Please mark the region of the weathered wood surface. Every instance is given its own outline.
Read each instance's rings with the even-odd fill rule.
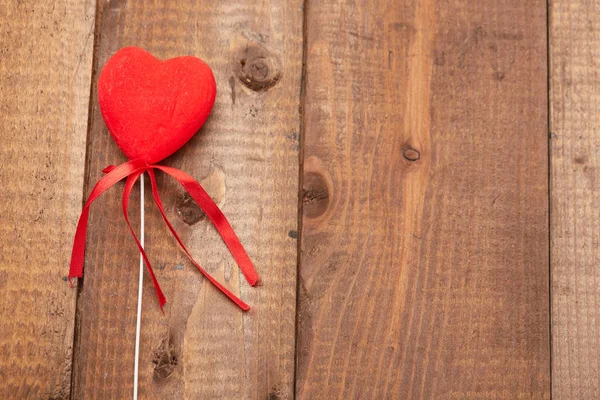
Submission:
[[[546,9],[544,1],[507,0],[478,2],[429,0],[401,1],[314,1],[307,6],[305,127],[304,150],[302,253],[299,278],[297,392],[298,399],[409,399],[455,398],[486,399],[549,398],[548,206],[547,123]]]
[[[71,376],[72,344],[76,292],[61,279],[66,275],[75,224],[81,207],[92,48],[93,42],[94,5],[90,1],[38,2],[18,2],[3,0],[0,4],[0,203],[0,358],[0,399],[68,399]]]
[[[105,62],[119,47],[137,45],[164,59],[187,54],[203,58],[214,70],[218,87],[217,103],[205,127],[188,145],[164,162],[201,179],[227,216],[255,264],[262,280],[262,286],[250,289],[218,235],[177,184],[160,176],[159,185],[170,219],[200,264],[254,308],[244,314],[206,281],[180,251],[146,192],[146,248],[167,297],[166,318],[161,315],[149,278],[145,282],[140,369],[140,398],[236,399],[293,398],[297,251],[298,164],[300,116],[299,111],[302,58],[302,10],[300,1],[273,2],[219,1],[163,1],[98,2],[94,81]],[[132,394],[138,254],[124,223],[120,205],[122,186],[118,186],[93,205],[84,281],[79,304],[79,330],[73,398],[127,398]],[[98,108],[94,89],[88,152],[87,194],[105,166],[125,161],[107,132]],[[139,218],[134,206],[139,200],[132,196],[131,216],[134,221]]]
[[[188,53],[205,59],[215,71],[219,93],[213,114],[198,136],[166,162],[197,177],[221,206],[258,267],[264,286],[249,288],[216,232],[175,182],[158,177],[169,216],[199,262],[254,308],[244,315],[208,284],[180,252],[147,193],[146,247],[169,301],[163,318],[149,282],[145,286],[141,360],[141,398],[305,399],[356,398],[549,398],[580,399],[600,398],[598,250],[597,132],[598,5],[592,0],[551,0],[548,22],[545,1],[485,0],[476,6],[465,0],[275,1],[271,2],[95,1],[36,2],[0,0],[0,205],[0,398],[94,398],[129,398],[132,388],[138,253],[121,216],[121,184],[101,197],[92,208],[85,275],[75,311],[76,292],[64,282],[73,234],[83,200],[105,167],[125,160],[108,135],[97,106],[95,85],[100,69],[113,52],[126,45],[142,46],[164,59]],[[297,237],[301,242],[296,339],[295,343]],[[133,191],[131,215],[137,229],[139,195]],[[300,172],[302,229],[298,232],[298,177]],[[549,268],[552,294],[549,308]],[[551,157],[548,188],[548,149]]]
[[[600,399],[600,268],[600,250],[598,246],[600,211],[599,171],[600,163],[600,125],[598,117],[600,98],[600,81],[599,77],[600,51],[597,44],[600,37],[600,3],[590,0],[565,1],[551,1],[550,23],[551,119],[550,125],[551,157],[551,226],[552,328],[553,398],[558,399]]]

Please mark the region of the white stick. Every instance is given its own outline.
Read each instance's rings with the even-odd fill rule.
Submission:
[[[138,396],[138,383],[139,361],[140,330],[141,326],[142,297],[143,291],[143,277],[144,261],[140,252],[139,277],[139,285],[138,292],[137,311],[136,330],[135,353],[134,376],[134,384],[133,399],[137,400]],[[140,231],[140,242],[143,249],[144,246],[144,222],[145,218],[144,209],[144,173],[140,177]]]

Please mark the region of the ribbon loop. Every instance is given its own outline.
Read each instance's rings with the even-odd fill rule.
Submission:
[[[198,182],[188,174],[175,168],[157,165],[153,165],[150,167],[163,171],[177,180],[187,191],[209,218],[221,236],[251,287],[258,283],[258,276],[251,261],[237,236],[222,212]]]
[[[148,172],[151,183],[153,198],[166,224],[182,249],[191,261],[205,277],[239,307],[244,310],[248,310],[249,306],[233,294],[203,269],[194,259],[177,234],[167,217],[158,192],[154,169],[160,170],[176,179],[192,197],[209,218],[227,246],[249,284],[253,286],[258,282],[258,275],[251,261],[234,231],[222,212],[198,182],[189,175],[175,168],[156,165],[148,165],[144,160],[133,160],[117,166],[109,166],[102,171],[107,174],[98,181],[92,190],[79,219],[75,235],[69,274],[69,281],[72,287],[72,279],[83,275],[84,258],[89,210],[91,203],[107,190],[123,179],[127,178],[124,189],[122,203],[124,215],[127,224],[146,265],[156,291],[160,306],[162,311],[166,299],[155,276],[144,249],[138,239],[131,225],[128,214],[128,204],[131,191],[136,181],[144,172]]]
[[[149,169],[148,172],[150,179],[153,197],[156,204],[166,224],[182,249],[191,261],[206,278],[230,299],[245,311],[249,309],[249,306],[224,287],[202,268],[195,260],[179,237],[166,215],[158,192],[156,180],[153,169]]]
[[[127,162],[113,169],[98,181],[92,190],[88,199],[84,206],[77,225],[71,259],[69,277],[72,286],[72,278],[77,277],[82,277],[83,271],[84,258],[89,210],[91,203],[112,186],[126,177],[136,172],[146,170],[147,164],[141,160],[136,160]]]

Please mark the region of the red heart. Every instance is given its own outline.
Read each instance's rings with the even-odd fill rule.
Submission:
[[[114,140],[126,156],[132,160],[141,159],[149,163],[156,163],[172,154],[184,145],[199,130],[206,120],[213,106],[216,95],[216,83],[210,67],[200,59],[191,56],[179,57],[164,61],[159,60],[143,49],[131,47],[121,49],[110,58],[102,70],[98,82],[98,92],[100,109],[106,124]]]

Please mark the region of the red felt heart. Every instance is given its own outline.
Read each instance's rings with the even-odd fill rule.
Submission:
[[[98,92],[100,109],[107,126],[114,140],[126,156],[132,160],[141,159],[149,163],[156,163],[172,154],[184,145],[200,128],[206,120],[213,106],[216,95],[216,83],[210,67],[200,59],[191,56],[179,57],[164,61],[159,60],[143,49],[131,47],[121,49],[110,58],[102,70],[98,82]]]

